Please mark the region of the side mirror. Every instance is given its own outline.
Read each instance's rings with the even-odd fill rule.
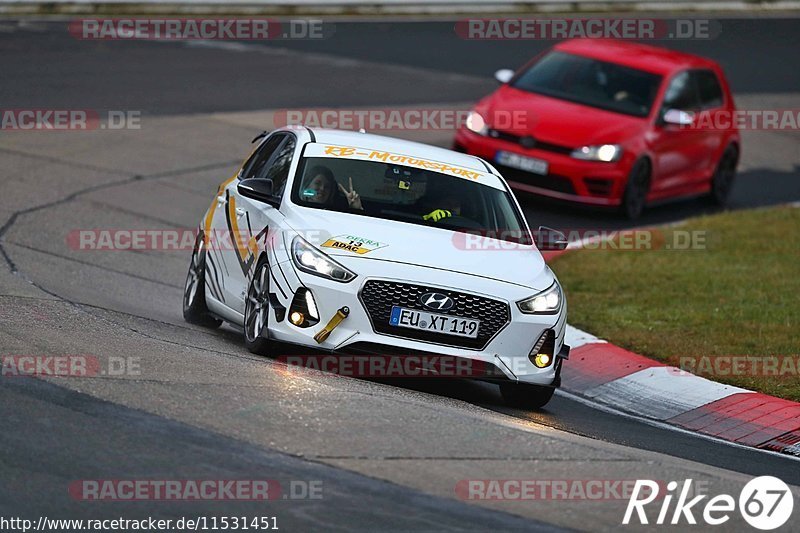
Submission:
[[[566,236],[560,231],[544,226],[540,226],[536,233],[536,239],[535,239],[537,247],[540,251],[558,251],[565,250],[569,243]]]
[[[663,122],[666,124],[680,125],[681,126],[690,125],[694,123],[694,114],[685,111],[674,109],[668,109],[663,116]]]
[[[239,181],[237,188],[238,193],[242,196],[269,204],[275,207],[279,207],[280,199],[273,195],[273,182],[269,179],[250,178]]]
[[[500,69],[495,72],[494,76],[497,81],[503,84],[508,83],[512,79],[514,75],[514,71],[510,69]]]

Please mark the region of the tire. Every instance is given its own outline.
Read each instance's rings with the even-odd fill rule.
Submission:
[[[712,204],[723,207],[727,205],[730,194],[736,175],[736,168],[738,161],[738,150],[735,146],[731,145],[725,151],[719,161],[711,180],[711,189],[708,198]]]
[[[548,387],[532,385],[520,383],[509,382],[500,384],[500,392],[505,402],[508,406],[531,410],[538,410],[545,406],[551,399],[555,391],[555,387]]]
[[[264,254],[258,261],[252,277],[248,283],[247,296],[245,304],[244,323],[244,330],[245,344],[248,350],[253,353],[267,356],[271,354],[272,341],[270,341],[268,334],[268,324],[270,307],[269,298],[269,269],[267,259]]]
[[[206,271],[205,264],[206,253],[204,236],[200,231],[194,246],[184,288],[183,303],[183,315],[186,322],[208,328],[218,328],[223,322],[211,315],[206,305],[205,288],[205,275]]]
[[[625,190],[620,208],[624,216],[630,220],[634,220],[640,217],[646,205],[646,198],[650,188],[651,178],[651,170],[649,162],[645,159],[639,159],[633,166],[629,174]]]

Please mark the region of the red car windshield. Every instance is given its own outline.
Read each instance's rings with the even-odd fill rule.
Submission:
[[[661,82],[661,76],[616,64],[557,51],[552,51],[534,64],[510,84],[515,88],[614,112],[641,117],[646,117],[649,113]]]

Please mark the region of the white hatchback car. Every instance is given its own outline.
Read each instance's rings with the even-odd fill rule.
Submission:
[[[214,327],[223,320],[243,328],[247,348],[256,353],[274,352],[275,343],[291,343],[334,353],[404,358],[414,354],[448,357],[474,364],[472,377],[498,383],[507,403],[533,409],[547,404],[560,382],[560,370],[570,350],[564,343],[567,308],[560,284],[542,257],[518,203],[504,179],[491,165],[476,157],[408,141],[362,133],[289,127],[256,137],[261,142],[236,175],[222,183],[202,221],[185,286],[183,313],[188,322]],[[549,233],[553,248],[564,248],[563,235]]]

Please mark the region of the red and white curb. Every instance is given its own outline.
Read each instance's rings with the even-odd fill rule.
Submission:
[[[599,404],[700,434],[747,446],[800,456],[800,403],[782,399],[709,380],[625,350],[571,326],[567,326],[566,341],[571,347],[570,358],[562,370],[562,389]]]

